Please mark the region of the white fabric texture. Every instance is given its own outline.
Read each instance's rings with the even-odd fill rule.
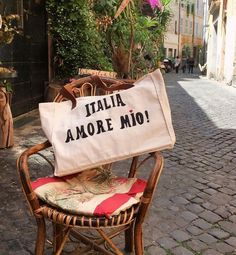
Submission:
[[[39,104],[39,108],[42,127],[47,137],[52,144],[55,155],[55,176],[62,176],[75,173],[101,165],[144,153],[149,152],[172,148],[175,142],[175,136],[171,119],[171,113],[163,79],[160,71],[157,70],[152,73],[148,74],[135,82],[135,86],[129,89],[114,93],[110,95],[83,97],[77,98],[77,107],[71,110],[71,101],[60,102],[44,103]]]

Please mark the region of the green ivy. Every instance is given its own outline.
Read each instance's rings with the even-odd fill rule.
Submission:
[[[49,19],[50,34],[52,34],[54,51],[54,67],[56,76],[63,77],[69,77],[77,74],[79,68],[87,68],[103,70],[112,70],[112,65],[107,56],[106,55],[104,45],[102,42],[102,38],[97,29],[95,20],[92,10],[91,12],[89,1],[85,0],[47,0],[46,7],[48,13]]]

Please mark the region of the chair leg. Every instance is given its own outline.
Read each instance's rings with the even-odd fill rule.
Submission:
[[[111,240],[105,233],[102,229],[97,229],[97,230],[102,237],[110,246],[113,250],[116,255],[123,255],[123,254]]]
[[[61,244],[63,237],[63,226],[53,222],[52,225],[53,223],[53,252],[55,253],[59,248]]]
[[[61,255],[62,252],[65,244],[66,244],[68,238],[71,228],[67,227],[65,230],[65,232],[63,236],[62,240],[59,247],[58,248],[58,249],[55,254],[56,255]]]
[[[126,230],[125,231],[125,251],[129,252],[133,252],[134,248],[134,223],[133,221],[130,225],[130,227]]]
[[[45,242],[46,234],[45,222],[43,218],[36,218],[37,226],[38,226],[37,237],[36,245],[35,250],[35,255],[43,255],[44,253]]]
[[[69,234],[71,230],[71,228],[69,227],[64,227],[64,226],[53,222],[53,254],[58,255],[60,255],[61,254],[66,243],[68,239]]]
[[[143,245],[142,228],[142,224],[135,224],[134,231],[134,241],[135,251],[135,255],[143,255],[144,253]]]

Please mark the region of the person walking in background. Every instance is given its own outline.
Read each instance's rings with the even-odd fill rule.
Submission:
[[[194,62],[194,58],[192,57],[190,57],[188,63],[189,61],[188,66],[188,73],[193,73]]]
[[[175,59],[175,64],[174,65],[176,73],[178,73],[179,69],[179,68],[181,61],[178,55]]]
[[[186,67],[189,71],[189,61],[190,57],[188,56],[187,55],[186,63]]]
[[[181,61],[182,63],[182,72],[185,73],[187,66],[187,59],[185,57],[181,59],[183,60]]]

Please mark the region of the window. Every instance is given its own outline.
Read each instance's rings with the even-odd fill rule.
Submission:
[[[175,50],[174,48],[174,58],[175,58],[177,54],[176,55],[177,51],[176,48]]]
[[[168,51],[168,57],[172,57],[173,55],[173,49],[169,48]]]
[[[202,38],[203,32],[203,28],[202,24],[199,24],[199,37]]]
[[[180,33],[184,32],[183,31],[183,18],[181,18],[180,23]]]
[[[199,37],[198,36],[199,34],[198,27],[198,23],[196,23],[195,26],[195,36]]]
[[[185,33],[188,33],[188,20],[185,20]]]
[[[199,0],[197,0],[196,9],[196,13],[199,14],[199,9],[200,11],[199,4]]]

